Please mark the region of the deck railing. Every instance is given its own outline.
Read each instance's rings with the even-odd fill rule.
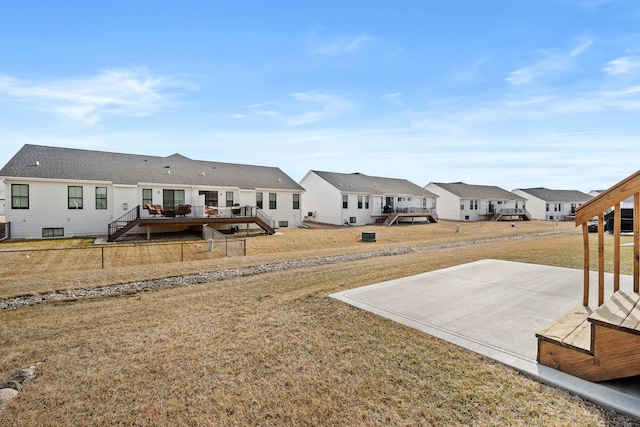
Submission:
[[[257,207],[248,205],[241,206],[221,206],[217,207],[211,206],[191,206],[191,212],[183,216],[186,217],[198,218],[215,217],[225,218],[240,217],[253,217],[257,216],[257,211],[261,211]],[[153,215],[149,213],[148,209],[142,208],[141,211],[143,218],[161,218],[164,216],[160,214]]]
[[[418,214],[424,214],[435,215],[435,208],[409,207],[397,207],[395,208],[388,208],[383,211],[383,213]]]
[[[613,272],[613,293],[617,292],[620,288],[620,270],[621,244],[620,240],[621,228],[621,203],[626,199],[633,196],[634,203],[633,224],[634,259],[633,264],[633,282],[634,292],[638,293],[640,289],[639,275],[640,271],[640,170],[582,205],[576,209],[575,225],[582,227],[584,252],[583,260],[584,264],[583,305],[588,307],[590,285],[589,281],[590,271],[588,221],[597,216],[598,221],[598,307],[604,303],[605,295],[605,286],[604,215],[607,210],[614,208],[614,222],[613,235],[614,239]]]

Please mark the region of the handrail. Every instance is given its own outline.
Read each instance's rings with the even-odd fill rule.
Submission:
[[[614,213],[614,227],[613,231],[614,241],[614,274],[613,292],[618,292],[620,285],[620,261],[621,203],[633,195],[634,202],[633,223],[634,247],[633,284],[635,293],[640,292],[640,170],[634,174],[626,178],[577,208],[575,214],[575,224],[582,227],[583,239],[583,305],[588,307],[590,286],[589,282],[590,270],[588,221],[595,217],[598,217],[598,307],[604,303],[604,275],[605,271],[604,252],[604,212],[612,208]]]
[[[262,211],[262,209],[256,208],[256,217],[262,221],[266,224],[272,229],[275,229],[275,221]]]
[[[589,200],[576,208],[576,214],[575,223],[578,225],[585,223],[602,212],[614,206],[618,203],[640,192],[640,170],[634,174],[621,181],[602,193]]]
[[[108,225],[108,236],[109,238],[132,222],[140,218],[140,204],[134,208],[123,215]]]

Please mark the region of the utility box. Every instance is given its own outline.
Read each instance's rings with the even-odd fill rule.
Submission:
[[[376,236],[375,232],[362,232],[361,241],[364,242],[376,242]]]

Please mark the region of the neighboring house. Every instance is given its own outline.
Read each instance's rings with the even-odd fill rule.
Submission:
[[[0,179],[0,222],[4,222],[4,218],[6,206],[5,193],[5,186],[4,182]]]
[[[192,204],[190,217],[193,223],[187,226],[202,225],[207,217],[220,217],[231,210],[231,206],[252,207],[242,211],[265,214],[273,222],[274,228],[301,225],[300,197],[304,189],[278,168],[193,160],[178,154],[165,157],[148,156],[31,145],[25,145],[0,171],[0,176],[6,185],[7,198],[6,221],[11,223],[11,238],[31,238],[106,235],[109,225],[125,215],[136,211],[151,218],[144,208],[145,204],[160,204],[166,209],[177,209],[180,204]],[[179,226],[177,217],[173,223],[167,218],[167,226]],[[132,233],[145,232],[144,227],[131,228]]]
[[[347,174],[310,170],[299,183],[306,189],[302,197],[303,208],[308,220],[322,223],[338,225],[361,225],[387,221],[389,225],[395,222],[437,222],[437,217],[435,213],[436,198],[434,194],[407,180],[372,176],[359,173]]]
[[[526,199],[513,193],[496,186],[472,185],[460,182],[448,183],[441,183],[431,182],[424,187],[438,196],[438,202],[437,213],[440,219],[460,221],[497,220],[530,219],[526,210]]]
[[[575,212],[576,208],[592,198],[590,195],[576,190],[554,190],[541,187],[536,188],[516,189],[512,192],[527,199],[526,209],[531,215],[533,219],[542,220],[573,220],[575,217]]]

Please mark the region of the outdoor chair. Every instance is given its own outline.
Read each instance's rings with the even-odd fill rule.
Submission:
[[[159,214],[162,214],[162,209],[161,205],[157,205],[145,204],[145,207],[151,215],[155,216]]]
[[[191,213],[191,205],[189,204],[179,204],[177,209],[175,210],[174,215],[177,216],[186,216],[186,215]]]

